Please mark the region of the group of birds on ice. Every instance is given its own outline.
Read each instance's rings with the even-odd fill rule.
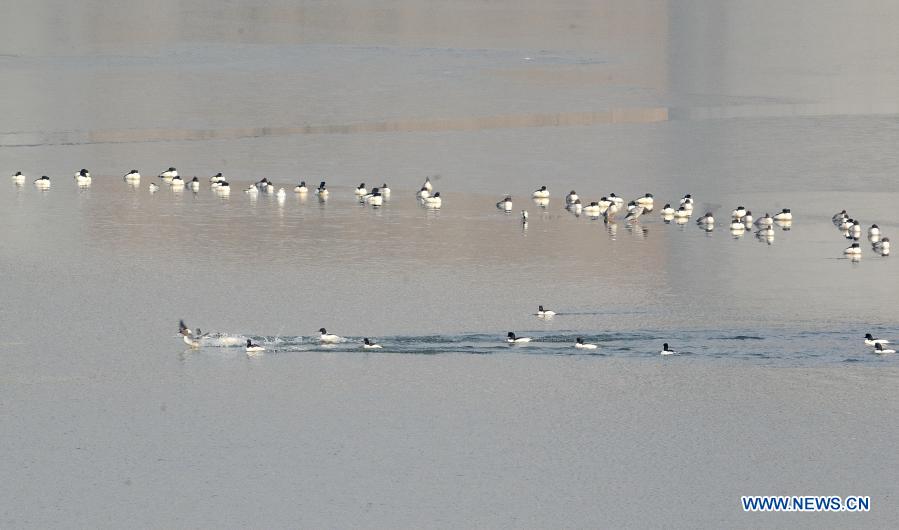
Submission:
[[[386,183],[368,190],[364,182],[355,188],[355,194],[362,203],[368,204],[375,208],[381,207],[391,194],[391,190]],[[195,192],[200,191],[200,179],[195,176],[189,181],[185,181],[175,167],[170,167],[157,176],[174,190],[179,191],[186,187]],[[432,209],[439,209],[442,205],[442,199],[439,191],[434,191],[430,178],[426,178],[425,182],[416,194],[421,206]],[[276,190],[275,184],[266,177],[245,188],[244,192],[254,197],[260,193],[273,194],[281,201],[288,194],[283,186]],[[302,196],[311,192],[324,202],[330,193],[324,180],[315,188],[310,188],[304,180],[293,188],[293,192]],[[219,195],[230,195],[231,185],[220,172],[209,178],[210,188]],[[76,183],[81,188],[91,187],[92,179],[90,172],[86,169],[82,169],[73,176]],[[123,176],[124,181],[135,187],[139,185],[142,176],[138,170],[132,170]],[[34,185],[40,190],[49,190],[51,186],[51,179],[46,175],[34,180]],[[13,182],[18,186],[24,185],[26,178],[22,172],[18,171],[12,177]],[[151,182],[147,188],[152,194],[161,188],[156,182]]]
[[[626,223],[636,223],[639,218],[655,209],[654,196],[649,193],[628,202],[613,193],[585,205],[576,191],[572,190],[565,196],[565,208],[576,216],[585,215],[597,219],[601,217],[606,221],[612,221],[621,212]],[[755,219],[751,211],[740,205],[731,212],[728,227],[733,236],[738,237],[748,230],[754,230],[757,238],[770,243],[774,238],[775,226],[789,231],[793,220],[791,210],[786,208],[774,215],[767,214]],[[832,217],[833,222],[852,243],[843,253],[854,261],[860,260],[862,227],[858,221],[852,218],[844,210]],[[680,200],[676,209],[668,202],[660,210],[661,219],[666,223],[685,224],[693,217],[695,200],[691,194],[686,194]],[[379,209],[390,196],[392,191],[386,183],[369,189],[362,183],[354,189],[360,202]],[[170,167],[157,176],[176,191],[188,187],[195,192],[200,190],[200,180],[195,176],[186,183],[175,167]],[[415,194],[421,206],[430,209],[442,208],[441,192],[435,192],[429,177]],[[253,197],[260,193],[273,194],[281,201],[287,193],[284,187],[278,188],[266,177],[243,190]],[[880,228],[875,224],[868,229],[868,238],[874,252],[882,256],[890,255],[890,239],[882,236]],[[314,189],[302,181],[292,189],[301,196],[311,192],[324,202],[330,193],[324,180]],[[222,195],[229,195],[231,187],[221,172],[209,178],[211,190]],[[537,206],[544,208],[549,204],[550,193],[545,185],[532,192],[531,197]],[[709,232],[715,230],[716,218],[708,211],[696,220],[697,225]],[[74,180],[79,187],[85,188],[91,186],[92,178],[88,169],[82,169],[74,174]],[[496,207],[506,213],[513,212],[513,202],[510,194],[496,203]],[[131,170],[122,179],[136,187],[142,178],[139,171]],[[34,180],[34,186],[47,191],[52,183],[47,175]],[[15,184],[21,186],[27,178],[20,171],[11,176]],[[526,227],[529,217],[528,210],[521,210],[521,221]],[[153,181],[149,186],[149,192],[157,192],[161,187]]]
[[[846,239],[853,241],[851,245],[844,250],[844,254],[853,261],[859,261],[862,254],[862,250],[859,241],[862,235],[863,229],[859,221],[850,217],[845,209],[832,217],[832,222],[841,232]],[[890,252],[890,238],[884,237],[881,230],[877,224],[873,224],[867,231],[867,238],[874,252],[882,256],[889,256]]]
[[[566,209],[578,216],[582,214],[610,221],[623,211],[625,222],[636,222],[641,216],[654,210],[654,197],[650,192],[625,204],[624,199],[612,193],[584,206],[576,191],[572,190],[565,197]],[[729,230],[737,237],[747,230],[755,229],[757,238],[770,241],[774,236],[774,226],[789,230],[793,220],[791,209],[785,208],[773,216],[767,213],[762,217],[754,220],[752,213],[743,206],[739,206],[731,212]],[[863,227],[844,210],[832,216],[833,224],[840,229],[844,237],[854,242],[843,252],[854,261],[859,261],[861,254],[860,240]],[[686,224],[694,213],[694,199],[691,194],[685,194],[676,209],[667,202],[659,211],[665,223]],[[363,182],[354,191],[361,202],[376,208],[382,206],[385,198],[389,198],[391,191],[386,183],[368,190]],[[430,177],[426,179],[416,195],[421,205],[426,208],[439,209],[443,205],[439,192],[434,192]],[[188,186],[193,191],[199,191],[200,181],[196,176],[186,183],[173,166],[157,176],[176,190]],[[868,229],[867,236],[874,252],[887,257],[890,252],[890,239],[882,236],[880,228],[875,224]],[[279,199],[287,196],[284,187],[275,190],[275,185],[266,177],[243,190],[254,197],[259,193],[275,194]],[[185,343],[194,348],[199,348],[201,339],[209,335],[191,331],[181,320],[179,330]],[[219,173],[209,178],[211,189],[221,194],[230,194],[230,183]],[[876,354],[895,353],[886,347],[889,341],[873,338],[869,332],[864,340],[866,345],[874,346]],[[539,206],[544,208],[549,204],[550,193],[545,185],[532,192],[532,200]],[[89,187],[93,181],[88,169],[82,169],[73,176],[78,187]],[[695,221],[699,226],[708,231],[714,230],[716,220],[711,212],[707,212]],[[341,337],[329,333],[321,327],[319,341],[325,345],[344,341]],[[508,195],[496,203],[497,208],[507,213],[513,210],[512,196]],[[134,187],[139,184],[142,175],[136,170],[131,170],[122,178]],[[513,332],[508,332],[506,342],[510,344],[522,344],[532,341],[531,337],[519,337]],[[323,201],[330,193],[323,180],[312,192]],[[264,347],[247,339],[245,346],[247,354],[253,354],[265,351]],[[48,190],[51,185],[50,178],[45,175],[33,181],[37,189]],[[580,349],[597,349],[597,344],[587,343],[579,336],[573,347]],[[382,349],[380,345],[365,337],[361,345],[365,350]],[[552,318],[556,313],[540,305],[537,314],[538,318]],[[11,178],[18,187],[25,183],[26,176],[17,171]],[[310,193],[310,188],[302,181],[292,190],[298,194]],[[666,342],[659,354],[668,356],[676,353]],[[526,225],[529,216],[527,210],[521,210],[521,220]],[[159,185],[154,182],[149,184],[149,192],[159,191]]]
[[[655,198],[650,192],[625,204],[624,198],[612,193],[586,205],[575,190],[571,190],[565,197],[565,208],[576,216],[585,215],[595,219],[603,218],[607,223],[615,220],[619,214],[623,214],[625,223],[635,223],[644,215],[655,210]],[[790,209],[786,208],[773,216],[767,213],[762,217],[754,219],[751,211],[742,206],[737,206],[731,213],[729,227],[732,235],[741,236],[745,231],[755,229],[757,237],[770,243],[774,236],[774,225],[788,231],[792,225],[793,217]],[[680,200],[676,209],[668,202],[660,210],[661,219],[666,223],[686,224],[694,214],[694,199],[692,194],[686,194]],[[533,202],[544,209],[549,203],[550,194],[546,186],[542,186],[532,193]],[[708,211],[696,220],[697,225],[709,232],[715,230],[716,220],[712,213]],[[496,208],[510,214],[513,209],[512,197],[508,195],[496,203]],[[528,210],[521,210],[521,219],[523,224],[527,225],[529,217]]]

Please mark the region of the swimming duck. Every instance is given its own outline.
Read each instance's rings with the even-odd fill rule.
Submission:
[[[711,213],[712,212],[708,212],[696,221],[696,223],[703,226],[713,225],[715,222],[714,218]]]
[[[192,191],[196,192],[199,191],[200,185],[199,179],[195,176],[194,176],[190,183],[190,187]]]
[[[306,181],[302,181],[294,188],[294,192],[299,193],[306,193],[308,192],[308,188],[305,182]]]
[[[87,186],[91,184],[92,179],[89,171],[85,169],[81,169],[78,173],[75,174],[74,179],[79,186]]]
[[[533,198],[549,198],[550,194],[546,186],[541,186],[541,187],[533,192],[532,195]]]
[[[575,348],[582,349],[597,349],[597,345],[590,343],[585,343],[583,338],[577,336],[575,344]]]
[[[531,342],[532,338],[528,337],[517,337],[514,332],[508,332],[506,342],[512,344],[518,344]]]
[[[153,193],[159,190],[159,185],[151,182],[148,188],[151,193]]]
[[[849,255],[860,255],[861,251],[860,244],[856,242],[857,243],[853,243],[850,247],[848,247],[844,250],[844,254]]]
[[[612,202],[602,213],[605,219],[608,220],[612,219],[620,210],[618,203]]]
[[[686,208],[682,205],[674,212],[673,217],[678,218],[685,219],[690,217],[692,213],[692,210]]]
[[[643,207],[638,206],[633,210],[629,211],[625,217],[625,222],[635,222],[642,215],[644,210]]]
[[[322,197],[329,195],[329,190],[327,190],[325,183],[325,181],[322,181],[319,186],[316,190],[316,194],[317,194]]]
[[[660,351],[660,355],[673,355],[679,353],[675,351],[671,349],[670,350],[668,343],[664,343],[663,345],[663,349]]]
[[[566,206],[569,206],[575,202],[579,198],[575,190],[571,190],[566,196],[565,201],[566,199]]]
[[[230,195],[230,184],[226,181],[220,181],[215,189],[215,191],[221,195]]]
[[[355,194],[358,196],[363,196],[368,194],[368,191],[365,186],[365,184],[363,181],[355,190]]]
[[[265,351],[265,348],[259,345],[252,342],[251,339],[246,339],[246,353],[257,353]]]
[[[506,212],[511,212],[513,205],[512,201],[511,196],[506,196],[504,199],[496,203],[497,208]]]
[[[732,211],[732,218],[734,218],[738,220],[742,220],[743,217],[747,214],[747,210],[742,206],[738,206],[737,208]]]
[[[162,172],[159,176],[159,178],[162,178],[166,180],[170,180],[174,177],[178,176],[178,173],[176,169],[177,168],[171,167],[169,169]]]
[[[538,318],[550,318],[556,315],[556,312],[549,310],[544,310],[544,307],[541,305],[539,305],[537,314]]]
[[[24,183],[26,179],[25,175],[20,171],[17,171],[12,177],[13,182],[18,185],[20,185]]]
[[[430,191],[427,187],[423,186],[419,191],[417,194],[417,196],[420,200],[424,200],[430,197]]]
[[[886,237],[881,239],[881,240],[874,244],[874,249],[879,252],[880,252],[882,256],[888,256],[890,253],[890,238]]]
[[[48,176],[44,175],[34,181],[35,186],[40,189],[49,189],[51,186],[50,179]]]
[[[755,225],[759,227],[772,226],[775,220],[766,212],[765,216],[760,218],[755,221]]]
[[[217,183],[225,180],[222,173],[220,172],[215,175],[209,178],[210,183]]]
[[[184,182],[182,178],[180,176],[176,175],[169,180],[171,187],[175,189],[179,189],[184,187]]]
[[[894,349],[890,349],[886,348],[880,343],[876,343],[874,346],[874,352],[877,354],[892,354],[896,353]]]
[[[745,215],[743,216],[742,220],[747,230],[751,229],[753,225],[753,217],[751,211],[747,210]]]
[[[576,216],[580,215],[583,209],[582,201],[578,198],[573,201],[569,208]]]
[[[785,207],[780,213],[776,214],[773,218],[777,221],[791,221],[793,217],[792,218],[791,210]]]
[[[383,206],[383,194],[377,189],[379,188],[374,188],[375,191],[373,192],[367,202],[373,207],[377,208]]]
[[[363,344],[363,348],[367,350],[374,349],[382,349],[381,345],[373,342],[368,338],[364,338]]]
[[[436,209],[441,208],[442,204],[442,200],[440,196],[440,192],[436,192],[433,196],[428,197],[424,199],[424,203],[426,207]]]
[[[840,224],[846,219],[849,217],[847,212],[845,209],[832,216],[832,221],[835,225],[839,225]]]
[[[879,237],[881,234],[881,232],[878,226],[879,225],[873,224],[870,228],[868,232],[868,233],[869,238]]]
[[[141,177],[139,172],[137,170],[133,169],[129,172],[130,173],[125,174],[123,178],[126,182],[134,182],[139,181]]]
[[[319,341],[322,343],[336,343],[341,341],[343,339],[337,335],[327,333],[326,328],[320,328],[319,333],[320,331],[320,336]]]
[[[179,320],[179,332],[182,336],[185,343],[192,348],[199,348],[200,345],[198,337],[194,336],[190,329],[186,326],[183,320]]]
[[[733,231],[737,231],[742,232],[746,230],[745,223],[741,219],[734,217],[730,225],[730,229]]]
[[[644,208],[644,210],[651,211],[654,205],[654,198],[651,193],[647,193],[642,197],[635,200],[636,204]]]
[[[866,345],[873,346],[879,344],[883,345],[884,344],[890,344],[889,340],[874,338],[871,333],[866,333],[864,342]]]

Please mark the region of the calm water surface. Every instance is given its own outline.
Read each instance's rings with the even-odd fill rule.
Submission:
[[[892,237],[899,235],[897,9],[893,2],[663,2],[532,3],[314,2],[79,3],[14,1],[0,25],[0,88],[0,177],[21,170],[30,177],[22,188],[0,180],[0,294],[0,420],[1,474],[1,527],[239,526],[510,527],[607,526],[750,526],[735,504],[740,494],[871,493],[880,508],[895,498],[895,459],[886,440],[895,439],[895,357],[875,357],[860,341],[866,331],[896,338],[897,262],[865,249],[860,263],[842,259],[847,242],[829,220],[841,208]],[[612,192],[630,199],[652,192],[659,208],[689,192],[720,220],[714,232],[665,223],[653,212],[632,226],[573,216],[562,205],[570,188],[589,201]],[[729,234],[726,216],[739,204],[759,215],[791,207],[796,221],[769,241]],[[178,319],[225,336],[262,341],[267,353],[252,359],[218,339],[187,351],[176,332]],[[203,182],[200,193],[146,190],[171,165]],[[394,193],[379,211],[357,204],[351,189],[387,181]],[[440,212],[420,209],[413,194],[428,174],[445,200]],[[290,192],[298,181],[327,180],[333,193],[326,203]],[[289,190],[285,201],[241,191],[264,176]],[[221,170],[232,184],[230,198],[213,195],[206,179]],[[846,519],[808,518],[760,523],[819,526],[848,525]],[[322,325],[348,340],[326,349],[313,340]],[[554,196],[544,209],[530,201],[530,191],[545,183]],[[84,166],[94,173],[90,189],[77,190],[70,175]],[[510,329],[536,340],[510,349],[502,340]],[[356,345],[365,336],[377,338],[385,350],[365,355]],[[601,346],[589,356],[570,347],[577,335]],[[695,498],[715,498],[722,505],[699,512],[687,508]],[[886,525],[896,514],[883,507],[862,524]],[[41,193],[30,182],[43,173],[53,177],[53,189]],[[663,341],[685,353],[674,359],[657,358]],[[781,412],[741,412],[741,405],[757,401]],[[509,216],[493,207],[507,193],[516,204]],[[534,317],[538,303],[560,312],[550,321]],[[136,189],[121,180],[134,167],[144,175]],[[521,208],[531,213],[527,228],[518,221]]]

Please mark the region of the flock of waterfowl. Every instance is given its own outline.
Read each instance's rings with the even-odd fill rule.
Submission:
[[[862,235],[863,228],[859,222],[849,216],[845,209],[832,217],[832,222],[841,232],[846,239],[853,241],[850,246],[844,250],[844,254],[854,261],[860,260],[862,254],[862,250],[859,241]],[[890,239],[887,237],[883,237],[881,230],[877,224],[873,224],[867,231],[867,238],[873,251],[882,256],[888,256],[890,253]]]
[[[179,333],[186,344],[193,349],[201,348],[201,341],[213,334],[203,332],[198,328],[194,332],[180,319],[179,324]],[[873,347],[876,354],[892,354],[896,351],[889,348],[890,340],[875,338],[871,333],[867,333],[864,340],[864,344]],[[345,338],[328,332],[326,328],[319,328],[318,342],[323,345],[331,345],[348,342]],[[534,338],[525,336],[519,336],[511,330],[506,336],[505,342],[510,345],[520,345],[532,342]],[[247,354],[254,355],[265,351],[264,347],[247,338],[245,342],[245,350]],[[576,337],[573,347],[577,349],[588,350],[595,350],[599,348],[598,344],[586,342],[582,337]],[[368,337],[364,337],[359,346],[365,350],[383,349],[382,345]],[[558,314],[554,311],[548,310],[540,305],[536,314],[539,319],[550,320]],[[658,353],[663,356],[674,355],[680,353],[669,347],[669,343],[664,343],[662,348]],[[230,337],[225,346],[237,346],[242,339]],[[221,339],[221,335],[215,338]]]
[[[194,332],[180,319],[179,324],[179,332],[185,344],[194,349],[200,348],[202,339],[212,336],[212,333],[204,333],[198,328]],[[344,338],[335,334],[328,333],[326,328],[320,328],[318,342],[323,345],[331,345],[346,342]],[[505,342],[511,345],[530,343],[534,338],[528,337],[519,337],[513,332],[508,332]],[[265,351],[264,347],[247,338],[245,342],[245,352],[249,355],[259,354]],[[573,345],[575,349],[594,350],[598,348],[598,344],[588,343],[581,337],[577,337]],[[359,346],[364,350],[384,349],[382,345],[365,336]],[[672,355],[678,353],[669,347],[668,343],[664,343],[659,355]],[[544,311],[540,305],[539,318],[552,318],[556,313],[552,311]],[[241,339],[231,338],[224,345],[236,346]],[[885,343],[888,341],[879,341]]]
[[[624,213],[624,222],[635,223],[644,215],[653,211],[655,207],[653,194],[648,193],[625,204],[624,199],[613,193],[591,202],[585,206],[576,191],[572,190],[565,197],[566,209],[578,216],[583,214],[595,218],[602,218],[607,221],[614,219],[620,213]],[[791,229],[793,218],[790,209],[785,209],[773,216],[768,214],[758,219],[754,219],[752,213],[743,206],[739,206],[731,212],[730,230],[733,236],[741,236],[745,231],[755,229],[757,237],[770,241],[774,238],[774,225],[786,230]],[[691,194],[686,194],[680,200],[676,209],[667,202],[660,210],[661,218],[665,223],[686,224],[694,214],[694,199]],[[707,212],[695,221],[703,229],[710,232],[715,229],[716,221],[711,212]],[[545,207],[549,200],[549,193],[545,185],[533,192],[532,196],[537,205]],[[511,196],[507,196],[495,205],[507,213],[513,209]],[[528,219],[528,212],[522,209],[522,221],[526,223]]]
[[[586,204],[573,189],[565,197],[565,208],[576,216],[584,215],[611,221],[621,212],[626,223],[636,223],[641,217],[655,210],[654,196],[648,193],[625,204],[624,199],[613,193]],[[740,205],[731,212],[728,227],[733,237],[741,237],[746,231],[754,230],[757,239],[771,243],[775,235],[775,226],[787,231],[792,227],[793,217],[790,209],[786,208],[774,215],[767,214],[755,219],[751,211]],[[862,235],[862,225],[843,211],[833,216],[833,222],[852,243],[843,253],[854,261],[860,260],[862,252],[859,240]],[[692,218],[694,211],[694,197],[687,193],[680,200],[676,209],[668,202],[660,210],[661,219],[666,223],[685,224]],[[387,183],[369,189],[362,183],[354,189],[360,202],[379,209],[392,193]],[[190,181],[185,181],[174,167],[169,167],[157,176],[174,190],[188,188],[195,192],[199,191],[201,183],[195,175]],[[428,177],[415,195],[422,207],[439,210],[442,206],[441,192],[435,192]],[[260,193],[273,194],[281,201],[288,193],[284,187],[276,188],[273,182],[263,178],[242,191],[254,197]],[[868,238],[874,252],[882,256],[890,255],[890,239],[882,235],[880,228],[875,224],[868,229]],[[314,189],[302,181],[293,188],[293,192],[302,196],[311,192],[322,200],[326,200],[330,193],[324,180]],[[221,195],[230,195],[231,185],[220,172],[209,178],[210,189]],[[544,208],[549,204],[550,193],[545,185],[532,192],[531,197],[536,205]],[[710,232],[716,228],[716,219],[710,211],[696,219],[697,226]],[[92,178],[88,169],[82,169],[74,174],[75,185],[84,188],[91,186]],[[510,214],[514,208],[511,195],[507,195],[495,204],[497,208]],[[138,170],[130,170],[122,179],[136,188],[142,177]],[[38,189],[47,190],[51,188],[51,179],[46,175],[34,180],[34,184]],[[20,187],[27,178],[19,171],[12,176],[13,182]],[[147,188],[151,193],[160,190],[160,185],[152,181]],[[521,221],[526,225],[529,218],[528,210],[521,210]]]
[[[363,202],[377,208],[383,205],[385,199],[390,197],[391,190],[386,183],[368,190],[364,182],[355,188],[355,195]],[[195,192],[200,190],[200,179],[195,176],[189,181],[185,181],[175,167],[170,167],[157,176],[174,190],[182,190],[186,187]],[[273,194],[279,199],[285,198],[287,193],[284,187],[276,189],[274,184],[265,177],[243,190],[252,197],[261,193]],[[422,206],[432,209],[439,209],[442,205],[442,199],[439,192],[435,192],[428,177],[417,195]],[[304,180],[293,188],[294,193],[302,195],[311,192],[324,201],[330,194],[325,181],[320,182],[318,187],[310,189]],[[220,172],[209,178],[210,189],[220,195],[230,195],[231,185]],[[81,188],[89,188],[92,183],[92,177],[88,169],[82,169],[74,175],[75,184]],[[123,176],[123,180],[136,188],[140,183],[141,175],[138,170],[131,170]],[[45,175],[34,180],[35,187],[41,190],[49,190],[51,186],[51,178]],[[15,185],[21,186],[26,182],[26,176],[20,171],[11,176]],[[148,184],[148,190],[153,194],[161,188],[155,181]]]
[[[642,216],[653,211],[655,207],[653,194],[648,193],[625,204],[624,199],[612,193],[585,206],[576,191],[572,190],[565,197],[565,208],[576,216],[585,215],[610,221],[623,212],[625,222],[634,223]],[[793,220],[791,209],[785,208],[773,216],[767,213],[756,220],[744,206],[739,206],[731,212],[728,228],[734,236],[741,236],[745,231],[755,229],[757,238],[770,242],[774,236],[774,226],[789,231]],[[833,224],[841,230],[843,236],[853,242],[843,253],[854,261],[859,261],[862,252],[859,241],[864,228],[844,210],[832,216]],[[660,210],[661,219],[666,223],[686,224],[691,219],[694,209],[694,199],[691,194],[685,194],[680,200],[676,209],[667,202]],[[362,182],[354,191],[359,201],[378,209],[392,193],[387,183],[369,190]],[[200,181],[196,176],[186,183],[173,166],[157,176],[175,190],[187,187],[196,192],[200,189]],[[443,207],[440,193],[435,191],[428,177],[415,195],[424,208],[437,209]],[[890,252],[890,239],[882,235],[880,228],[874,223],[866,233],[874,253],[887,257]],[[277,189],[266,177],[243,190],[252,196],[260,193],[275,194],[279,199],[287,196],[284,187]],[[311,189],[302,181],[292,189],[298,194],[314,193],[323,201],[330,193],[324,180],[315,188]],[[185,343],[194,348],[199,347],[203,336],[198,328],[195,334],[181,321],[179,331]],[[230,193],[230,183],[219,173],[209,178],[210,188],[217,193],[225,195]],[[884,346],[890,341],[874,338],[867,333],[864,344],[874,347],[875,353],[884,354],[894,352]],[[549,204],[550,193],[546,186],[542,186],[531,193],[534,203],[544,208]],[[714,230],[716,221],[711,211],[696,219],[696,224],[708,232]],[[73,176],[78,187],[89,187],[93,181],[88,169],[82,169]],[[344,341],[341,337],[329,333],[321,327],[319,341],[325,345]],[[141,178],[139,171],[131,169],[122,179],[134,187],[138,186]],[[495,204],[497,208],[507,213],[513,210],[512,197],[507,195]],[[533,338],[517,336],[514,332],[507,332],[506,343],[521,344],[530,342]],[[38,189],[47,190],[52,186],[49,176],[42,176],[33,182]],[[259,353],[265,349],[247,338],[245,346],[247,354]],[[556,313],[540,305],[536,316],[545,319],[552,318]],[[584,342],[579,336],[573,346],[579,349],[596,349],[598,345]],[[365,337],[361,346],[365,349],[379,349],[383,347]],[[17,186],[23,185],[27,177],[17,171],[11,178]],[[659,354],[670,355],[677,353],[665,343]],[[153,181],[148,187],[150,192],[157,192],[161,187]],[[529,216],[527,210],[521,210],[522,223],[527,224]]]

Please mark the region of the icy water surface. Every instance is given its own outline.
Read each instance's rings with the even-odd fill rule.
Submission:
[[[412,189],[396,189],[380,210],[359,203],[349,186],[334,185],[327,201],[290,191],[283,201],[265,193],[254,197],[243,192],[249,183],[232,178],[234,191],[226,198],[211,191],[205,176],[201,192],[175,191],[153,176],[133,188],[117,176],[96,175],[92,187],[80,190],[67,178],[58,178],[50,191],[8,185],[2,195],[7,255],[27,273],[7,293],[18,313],[65,321],[71,308],[31,297],[35,289],[50,291],[61,301],[103,296],[103,306],[90,311],[111,321],[103,326],[124,326],[124,336],[154,328],[160,346],[173,337],[179,317],[192,325],[261,340],[272,354],[318,351],[317,329],[324,326],[348,340],[325,351],[355,352],[363,336],[377,338],[388,351],[400,353],[510,352],[504,340],[507,330],[536,339],[511,351],[521,354],[575,354],[573,342],[578,335],[601,346],[593,354],[616,356],[653,356],[666,341],[685,353],[711,357],[733,357],[787,365],[843,361],[880,362],[858,340],[867,332],[889,335],[894,329],[883,309],[897,296],[893,258],[877,255],[863,236],[865,254],[857,264],[845,259],[841,251],[851,243],[829,222],[832,208],[816,210],[801,203],[839,204],[840,194],[742,193],[740,201],[760,213],[791,205],[796,219],[790,226],[776,227],[773,239],[758,237],[753,230],[732,233],[724,220],[707,232],[694,222],[668,224],[654,211],[635,223],[578,217],[565,210],[559,197],[542,206],[531,200],[527,189],[512,190],[517,206],[509,215],[495,208],[492,196],[443,191],[444,207],[437,211],[421,208]],[[898,231],[888,212],[889,195],[870,194],[865,210],[887,234]],[[726,218],[736,198],[697,195],[697,212],[710,210]],[[559,313],[549,320],[535,317],[539,303]],[[602,192],[581,188],[582,196],[598,198]],[[157,193],[148,192],[149,180],[163,184]],[[520,220],[520,208],[531,212],[526,226]],[[139,299],[140,320],[129,311]],[[276,183],[292,190],[293,180]]]

